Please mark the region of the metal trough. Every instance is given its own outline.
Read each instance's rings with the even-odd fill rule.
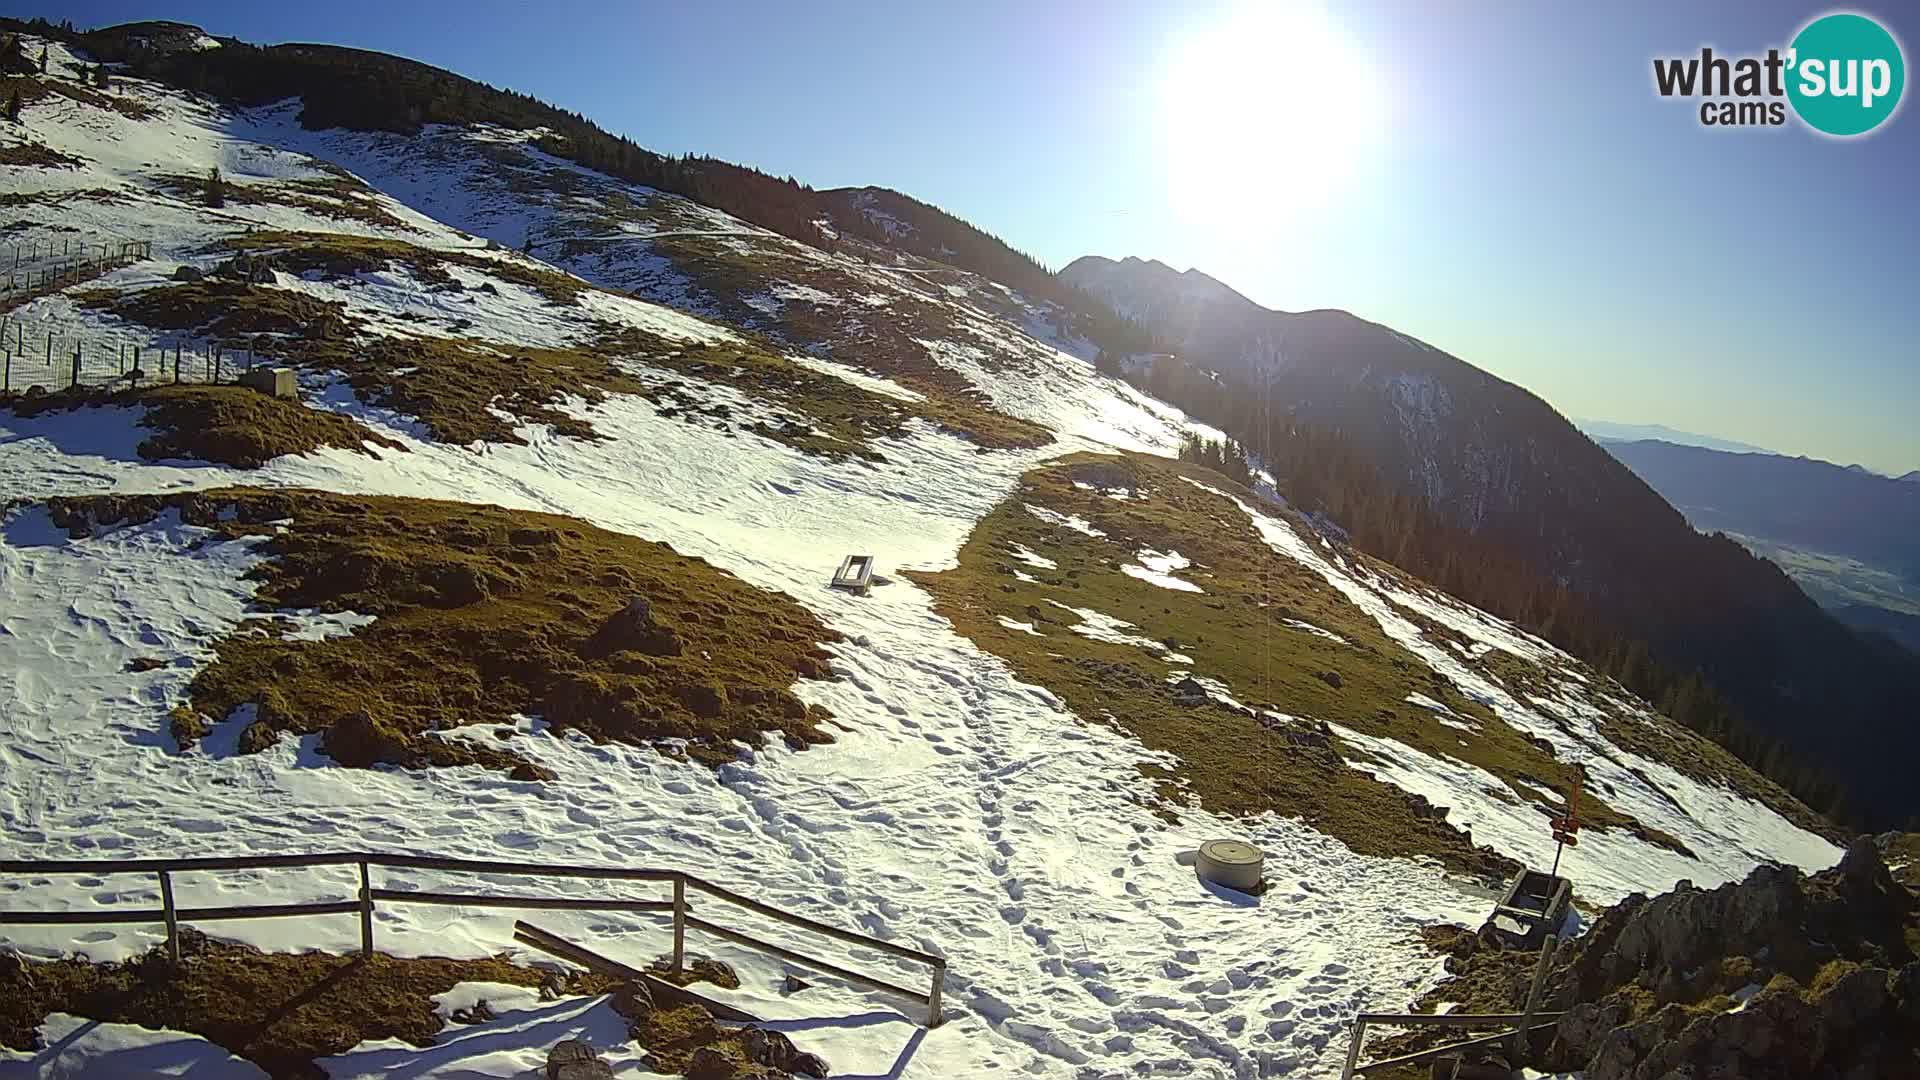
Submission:
[[[863,593],[867,592],[871,585],[875,561],[872,555],[848,555],[831,581],[832,587]]]
[[[1509,884],[1506,892],[1495,908],[1490,920],[1497,931],[1521,948],[1534,948],[1549,933],[1556,929],[1564,917],[1571,897],[1571,884],[1567,879],[1552,874],[1523,868]]]

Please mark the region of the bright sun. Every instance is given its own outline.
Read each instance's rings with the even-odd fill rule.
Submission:
[[[1169,195],[1174,211],[1184,220],[1259,229],[1328,200],[1382,135],[1382,94],[1377,74],[1315,4],[1277,2],[1249,4],[1178,43],[1168,62],[1160,94]]]

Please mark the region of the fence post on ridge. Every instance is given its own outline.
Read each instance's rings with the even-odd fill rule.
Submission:
[[[181,962],[181,955],[177,916],[174,900],[170,874],[167,870],[160,870],[158,874],[163,907],[169,959],[177,967]]]
[[[362,943],[362,958],[370,958],[373,953],[373,900],[370,885],[368,863],[362,859],[358,864],[360,879],[359,895]]]
[[[678,875],[674,878],[673,921],[673,971],[678,974],[684,971],[686,911],[686,895],[684,875]]]
[[[1556,935],[1548,934],[1543,942],[1524,1007],[1521,1021],[1514,1035],[1510,1053],[1510,1062],[1517,1067],[1527,1055],[1533,1018],[1537,1009],[1543,983],[1558,943]]]

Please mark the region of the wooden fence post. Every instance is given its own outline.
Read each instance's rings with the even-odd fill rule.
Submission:
[[[1520,1067],[1529,1044],[1533,1017],[1536,1011],[1543,982],[1557,944],[1557,937],[1549,933],[1543,942],[1519,1026],[1514,1035],[1508,1064],[1516,1068]]]
[[[158,874],[163,906],[163,914],[167,936],[167,944],[169,959],[176,968],[181,962],[181,955],[177,916],[170,874],[167,870],[160,870]]]
[[[931,1029],[939,1026],[942,1022],[942,996],[943,984],[946,973],[946,966],[944,962],[934,968],[929,996],[929,1010],[927,1027]]]
[[[676,876],[674,880],[673,941],[673,971],[677,974],[683,972],[685,957],[686,897],[684,876]]]
[[[1342,1073],[1342,1080],[1351,1080],[1363,1047],[1367,1024],[1363,1018],[1356,1016],[1353,1026],[1349,1049]]]
[[[360,889],[359,894],[363,958],[370,958],[374,951],[373,924],[373,902],[367,861],[362,860],[358,863],[360,879]]]

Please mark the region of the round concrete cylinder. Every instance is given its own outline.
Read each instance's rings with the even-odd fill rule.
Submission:
[[[1198,850],[1196,861],[1197,872],[1204,879],[1229,888],[1249,893],[1257,888],[1261,880],[1263,868],[1263,856],[1260,850],[1244,842],[1232,840],[1212,840],[1202,844]]]

